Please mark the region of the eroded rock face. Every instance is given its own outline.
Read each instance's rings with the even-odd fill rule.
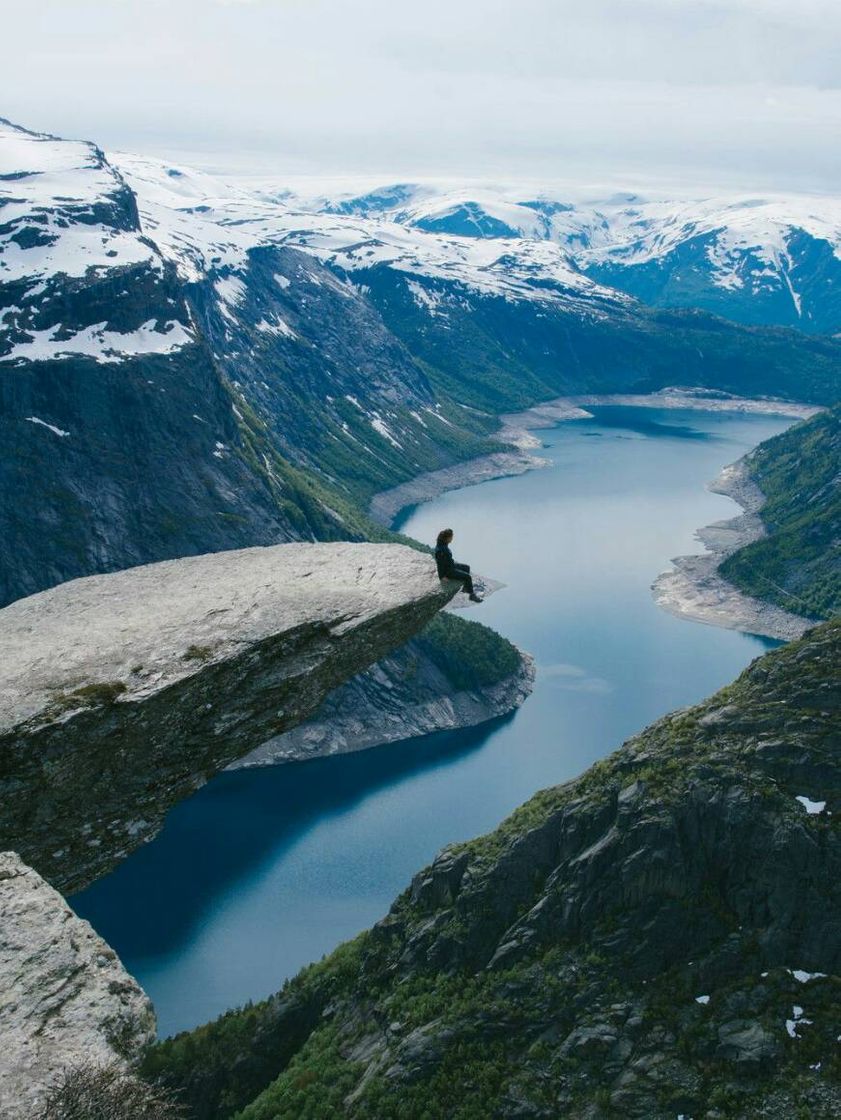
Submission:
[[[414,640],[328,695],[313,718],[264,744],[229,766],[232,770],[349,753],[444,730],[470,727],[506,714],[520,706],[532,690],[536,673],[533,659],[523,652],[517,671],[498,682],[470,690],[454,688],[450,680]]]
[[[82,1061],[131,1063],[155,1037],[155,1018],[150,1001],[107,944],[94,931],[89,923],[78,918],[59,894],[13,852],[1,852],[0,857],[0,1103],[0,1114],[6,1120],[31,1116],[55,1074]]]
[[[187,558],[74,581],[18,602],[0,612],[0,847],[14,848],[56,886],[67,892],[79,889],[109,869],[122,856],[155,833],[168,809],[237,757],[308,718],[328,692],[410,638],[447,602],[458,586],[439,582],[430,557],[399,545],[345,544],[289,544]]]

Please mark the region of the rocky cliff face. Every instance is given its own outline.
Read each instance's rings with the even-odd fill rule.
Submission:
[[[452,407],[444,409],[417,362],[390,332],[360,291],[340,281],[316,259],[231,228],[203,240],[208,223],[179,196],[178,218],[187,225],[170,237],[153,208],[140,213],[131,185],[95,145],[33,133],[0,120],[0,432],[5,450],[0,466],[0,489],[21,499],[0,505],[0,534],[7,544],[0,567],[0,605],[71,578],[184,555],[292,540],[383,538],[355,504],[360,496],[486,448],[475,421],[461,424]]]
[[[233,1067],[241,1019],[223,1020],[156,1050],[148,1072],[189,1087],[199,1117],[224,1117],[243,1105],[246,1120],[333,1114],[367,1117],[559,1116],[598,1118],[619,1115],[649,1119],[796,1116],[799,1110],[829,1120],[841,1105],[838,1029],[841,1010],[841,755],[841,622],[833,621],[754,662],[737,681],[701,705],[667,716],[573,782],[538,794],[491,835],[445,851],[417,877],[379,925],[288,986],[281,1001],[254,1010],[249,1029],[260,1042],[250,1061],[226,1078],[227,1104],[206,1087]],[[299,1025],[291,1063],[289,1048],[271,1043],[295,1014]]]
[[[114,951],[84,921],[76,917],[63,898],[13,852],[1,852],[0,857],[0,1031],[0,1112],[5,1120],[30,1120],[53,1078],[66,1068],[82,1062],[131,1064],[155,1037],[155,1018],[149,999],[123,968]]]
[[[444,730],[469,727],[509,713],[521,705],[533,689],[535,670],[533,659],[493,631],[480,624],[454,619],[444,612],[418,636],[327,696],[312,719],[273,739],[231,764],[230,769],[276,764],[351,752]]]
[[[0,504],[0,534],[6,544],[0,569],[0,605],[70,578],[156,560],[247,544],[266,544],[286,540],[364,536],[360,526],[343,522],[334,502],[307,485],[272,446],[260,448],[235,391],[220,368],[188,302],[183,280],[142,228],[133,191],[94,144],[67,142],[0,123],[0,204],[0,427],[4,450],[0,465],[0,491],[18,499]]]
[[[0,733],[2,806],[0,846],[13,848],[64,892],[81,888],[157,830],[168,808],[236,758],[308,718],[329,691],[413,636],[449,600],[457,585],[442,585],[428,556],[398,545],[289,545],[187,558],[71,582],[16,603],[0,612]]]

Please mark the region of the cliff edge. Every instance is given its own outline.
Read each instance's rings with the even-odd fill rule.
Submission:
[[[448,601],[458,586],[440,583],[429,557],[401,545],[343,544],[289,544],[191,557],[73,581],[11,604],[0,613],[0,848],[12,848],[64,893],[81,889],[159,829],[168,809],[238,757],[308,718],[331,690],[412,637]]]

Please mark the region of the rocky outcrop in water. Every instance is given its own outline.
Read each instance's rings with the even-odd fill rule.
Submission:
[[[84,1062],[103,1063],[122,1062],[128,1067],[155,1038],[155,1017],[149,1000],[132,977],[127,974],[113,950],[94,931],[88,923],[78,918],[59,894],[13,852],[1,852],[0,857],[0,1103],[0,1115],[6,1120],[23,1120],[33,1115],[52,1078],[68,1067]]]
[[[157,831],[168,809],[236,758],[310,717],[328,692],[415,635],[451,597],[458,585],[439,581],[429,556],[399,545],[344,544],[320,545],[291,544],[187,558],[74,581],[18,602],[0,612],[0,847],[13,848],[64,892],[80,889]]]

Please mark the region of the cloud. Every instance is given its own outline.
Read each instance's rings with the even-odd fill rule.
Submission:
[[[217,164],[250,152],[278,170],[389,176],[490,175],[548,180],[594,176],[628,182],[674,175],[724,187],[834,189],[841,174],[841,4],[819,0],[587,0],[425,0],[353,0],[128,0],[104,6],[99,0],[33,0],[4,14],[4,36],[15,48],[6,52],[0,83],[6,115],[48,131],[95,138],[108,147],[212,153]]]

